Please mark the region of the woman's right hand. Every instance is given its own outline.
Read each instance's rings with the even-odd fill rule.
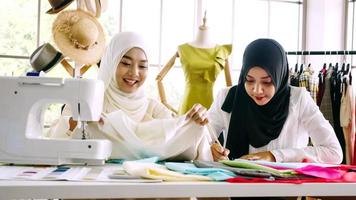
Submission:
[[[207,124],[209,122],[208,120],[207,113],[207,109],[203,106],[201,104],[197,103],[198,104],[194,104],[192,108],[187,112],[186,116],[187,119],[191,119],[197,123],[198,124],[203,126]]]
[[[72,119],[74,118],[70,117],[69,120],[69,130],[72,131],[76,128],[78,122]],[[104,121],[103,118],[100,118],[98,122],[100,126],[101,125],[104,125]]]
[[[76,128],[77,124],[77,121],[73,120],[73,119],[71,116],[69,119],[69,130],[72,131]]]
[[[225,160],[229,160],[228,156],[230,152],[229,149],[227,149],[223,147],[219,144],[217,143],[213,143],[211,146],[212,155],[214,160],[214,161]]]

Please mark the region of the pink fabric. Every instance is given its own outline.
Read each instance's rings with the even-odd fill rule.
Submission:
[[[300,168],[294,170],[300,174],[309,175],[315,177],[329,179],[341,179],[342,177],[345,173],[345,171],[331,168],[317,166],[315,165],[307,165],[307,166]]]
[[[271,180],[260,178],[245,179],[240,177],[236,177],[234,178],[228,179],[225,181],[232,183],[289,183],[293,184],[312,183],[328,183],[343,182],[339,180],[332,180],[320,178],[302,179],[285,179]]]
[[[270,180],[262,178],[257,178],[247,179],[239,177],[228,179],[225,181],[232,183],[287,183],[294,184],[313,183],[329,183],[356,182],[356,172],[347,172],[339,179],[333,179],[317,178],[313,178],[293,179],[284,179]]]
[[[345,173],[344,177],[343,175],[343,180],[346,182],[356,182],[356,172],[348,172],[346,173]]]

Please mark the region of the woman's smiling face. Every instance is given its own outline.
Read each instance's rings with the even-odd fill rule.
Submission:
[[[145,53],[142,49],[134,47],[127,52],[120,61],[117,67],[116,74],[116,78],[117,84],[120,90],[127,93],[131,93],[137,91],[140,86],[144,83],[147,77],[148,65],[148,63],[147,58]]]

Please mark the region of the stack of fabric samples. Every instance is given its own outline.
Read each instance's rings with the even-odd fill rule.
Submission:
[[[297,184],[307,182],[356,182],[356,166],[344,165],[332,165],[308,163],[279,163],[263,161],[255,161],[239,159],[233,160],[224,160],[219,162],[203,161],[177,162],[161,162],[156,158],[151,158],[140,160],[123,162],[123,167],[127,173],[131,175],[149,179],[153,179],[165,181],[222,181],[246,183],[255,182],[293,183]]]

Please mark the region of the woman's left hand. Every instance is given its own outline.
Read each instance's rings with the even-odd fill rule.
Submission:
[[[272,162],[276,162],[274,155],[269,151],[263,151],[265,152],[260,152],[252,154],[248,154],[241,157],[240,157],[241,159],[252,160],[263,160]]]
[[[207,109],[203,106],[200,104],[194,104],[192,108],[187,112],[187,118],[185,119],[190,119],[194,120],[197,124],[204,125],[208,123],[207,113]]]

